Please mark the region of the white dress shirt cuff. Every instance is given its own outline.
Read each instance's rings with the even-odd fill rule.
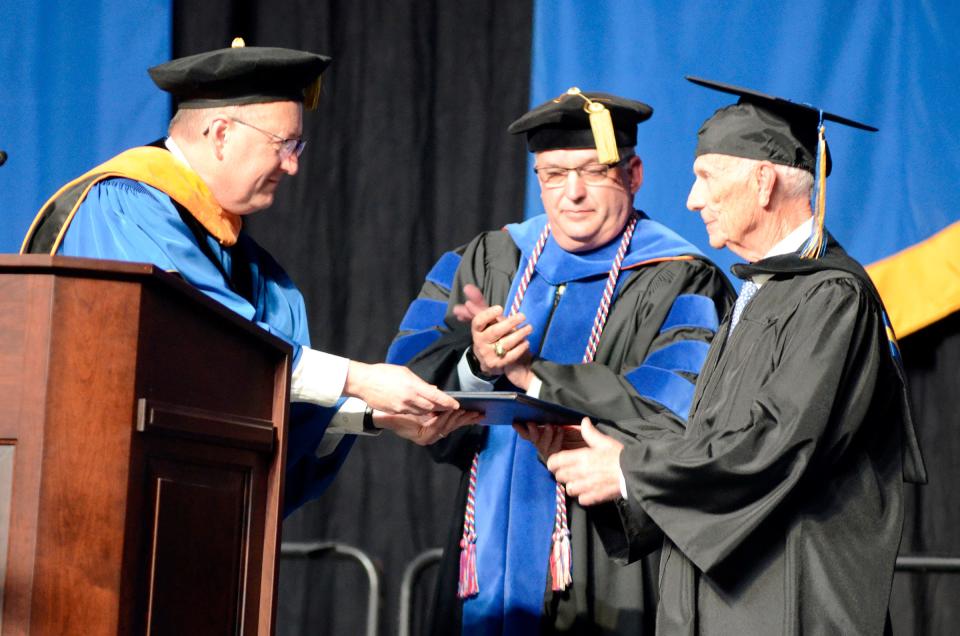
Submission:
[[[342,440],[343,435],[341,434],[332,433],[328,430],[324,435],[321,440],[315,451],[315,457],[322,458],[335,452],[337,447]]]
[[[535,398],[539,398],[540,391],[542,387],[542,382],[539,378],[534,375],[527,389],[526,394],[530,396]]]
[[[465,350],[457,366],[458,376],[461,391],[472,391],[477,392],[493,390],[494,383],[483,379],[473,374],[467,359],[467,350]]]
[[[327,428],[325,435],[332,434],[352,434],[356,435],[365,434],[377,434],[375,433],[365,433],[363,423],[365,412],[367,405],[362,399],[350,397],[341,406],[331,420]]]
[[[622,470],[618,466],[619,481],[619,485],[621,497],[625,500],[629,499],[628,498],[627,490],[624,476]]]
[[[292,402],[307,402],[323,406],[333,406],[340,397],[346,381],[349,359],[315,350],[308,347],[302,347],[301,355],[292,375],[290,398]]]
[[[365,431],[363,422],[367,405],[364,401],[358,398],[347,398],[332,418],[315,452],[316,457],[323,457],[334,452],[342,439],[346,435],[378,436],[382,430]]]

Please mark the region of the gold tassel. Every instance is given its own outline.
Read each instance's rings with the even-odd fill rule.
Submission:
[[[620,159],[611,118],[610,111],[598,102],[591,102],[587,107],[592,131],[597,150],[599,163],[611,165],[618,163]]]
[[[322,76],[318,76],[314,81],[304,89],[304,109],[308,111],[315,111],[319,102],[322,80]]]
[[[620,159],[610,112],[602,103],[590,99],[576,87],[572,87],[567,91],[567,95],[578,95],[586,101],[584,109],[588,114],[595,145],[597,150],[599,163],[610,165],[618,163]]]
[[[818,258],[822,252],[824,240],[826,181],[826,174],[827,164],[826,157],[825,126],[821,124],[819,128],[817,157],[817,181],[813,228],[811,238],[802,254],[802,258],[811,259]]]

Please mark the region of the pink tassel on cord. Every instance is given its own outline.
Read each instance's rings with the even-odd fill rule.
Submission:
[[[479,453],[475,453],[471,466],[468,484],[468,489],[463,531],[460,543],[461,550],[459,568],[458,597],[462,599],[468,598],[479,593],[479,588],[477,568],[475,517],[475,501],[479,459]]]
[[[569,535],[569,530],[565,533],[561,533],[560,537],[554,536],[552,551],[550,559],[550,569],[552,581],[552,591],[562,591],[572,584],[571,565],[571,545]]]
[[[460,542],[461,551],[460,560],[458,590],[458,597],[462,599],[471,597],[479,593],[479,589],[477,573],[476,552],[476,545],[475,540],[470,540],[462,538]]]
[[[571,552],[570,533],[567,519],[566,492],[562,484],[558,483],[556,487],[556,507],[554,531],[552,537],[552,546],[549,565],[553,591],[562,591],[572,584],[571,561]]]

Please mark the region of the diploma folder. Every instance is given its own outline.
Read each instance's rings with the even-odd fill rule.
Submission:
[[[461,410],[481,412],[485,415],[478,424],[488,425],[509,425],[515,422],[519,423],[532,422],[542,424],[577,425],[586,415],[575,410],[521,393],[505,391],[506,392],[449,392],[448,394],[459,402]]]

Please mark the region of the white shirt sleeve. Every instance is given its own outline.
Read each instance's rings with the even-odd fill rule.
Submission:
[[[364,434],[363,423],[364,414],[367,406],[365,402],[358,398],[348,398],[333,417],[327,428],[326,434],[334,433],[337,434]]]
[[[461,390],[466,391],[492,391],[494,383],[480,378],[473,374],[466,356],[466,349],[458,364],[457,369]],[[542,385],[542,381],[534,375],[526,392],[531,397],[538,398]]]
[[[293,370],[292,376],[290,398],[292,402],[307,402],[323,406],[333,406],[340,397],[346,381],[349,359],[326,353],[303,346],[297,366]]]
[[[539,398],[539,394],[542,386],[542,382],[534,373],[534,376],[530,383],[526,392],[526,394],[530,396],[535,398]]]
[[[344,436],[341,434],[337,434],[326,431],[315,451],[315,456],[319,458],[332,454],[336,449]]]
[[[291,402],[306,402],[322,406],[333,406],[341,396],[345,384],[349,363],[349,359],[312,349],[308,347],[302,347],[301,355],[297,365],[292,374],[290,398]],[[315,453],[319,458],[334,452],[343,435],[377,435],[380,431],[364,432],[363,421],[367,403],[357,398],[348,398],[333,416]]]
[[[492,391],[494,383],[478,377],[471,371],[467,357],[467,350],[465,350],[457,366],[458,375],[460,386],[462,391],[473,391],[477,392],[484,391]]]
[[[367,404],[359,398],[348,398],[333,416],[315,452],[317,458],[333,453],[344,435],[378,436],[382,430],[364,431],[363,421]]]

